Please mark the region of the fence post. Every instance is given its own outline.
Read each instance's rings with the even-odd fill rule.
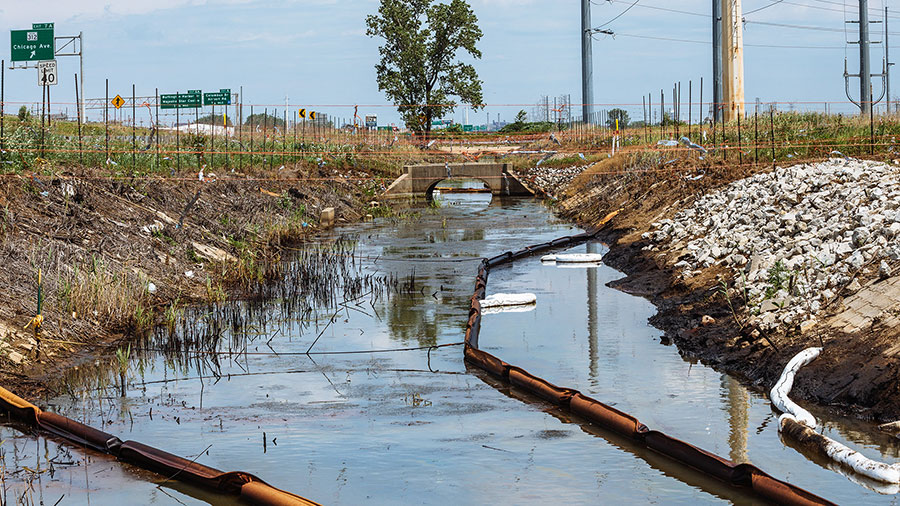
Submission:
[[[108,77],[106,80],[106,86],[104,106],[105,135],[105,153],[107,157],[106,163],[109,164],[110,157],[109,148],[109,130],[108,109],[109,101],[108,94],[109,96],[108,85]]]
[[[159,170],[160,168],[160,156],[159,133],[159,97],[158,88],[155,88],[155,119],[152,131],[154,135],[156,143],[156,169]]]
[[[267,142],[267,120],[268,116],[267,111],[267,106],[264,110],[264,115],[263,120],[264,118],[263,133],[263,144],[262,149],[264,157],[263,159],[265,163],[266,158]],[[263,167],[265,164],[263,162]]]
[[[136,169],[136,103],[135,105],[136,99],[135,86],[133,83],[132,104],[132,135],[133,139],[132,162],[132,170],[135,171]]]
[[[758,111],[755,111],[754,116],[754,137],[755,157],[754,164],[758,166],[759,156],[758,130]]]
[[[177,161],[177,166],[180,174],[181,169],[180,146],[180,93],[176,92],[176,147],[175,154]]]
[[[4,145],[4,118],[5,96],[5,60],[0,60],[0,161],[4,160],[5,156]]]
[[[775,142],[774,119],[774,108],[770,108],[770,129],[771,143],[772,159],[772,163],[773,171],[776,167],[776,161]]]
[[[723,161],[727,161],[727,151],[728,147],[727,136],[727,123],[723,118],[722,127],[723,125],[722,131],[723,141],[722,139],[723,147]]]
[[[83,167],[83,160],[82,137],[82,127],[81,108],[77,107],[76,109],[78,121],[79,153],[79,162]],[[80,103],[79,97],[78,80],[78,76],[79,75],[75,74],[75,91],[76,105]],[[0,116],[2,116],[2,110],[0,110]]]
[[[870,139],[869,154],[872,155],[874,154],[874,141],[875,143],[874,134],[874,103],[870,103],[869,107],[870,125]],[[871,97],[871,91],[870,94]]]

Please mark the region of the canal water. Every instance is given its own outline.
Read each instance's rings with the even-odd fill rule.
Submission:
[[[312,296],[307,289],[273,291],[267,300],[187,310],[171,333],[164,330],[124,350],[71,371],[59,384],[62,394],[41,406],[120,436],[157,447],[219,469],[250,471],[273,485],[325,504],[648,503],[759,502],[511,388],[464,364],[461,345],[479,258],[579,232],[538,201],[452,193],[439,196],[437,202],[397,216],[335,229],[319,246],[344,259],[332,274],[353,288]],[[480,347],[558,385],[575,388],[639,418],[645,424],[730,459],[755,464],[767,472],[839,503],[897,503],[896,489],[861,483],[804,456],[781,440],[769,401],[726,375],[681,357],[676,348],[661,343],[661,332],[647,324],[655,309],[648,301],[606,287],[622,274],[608,267],[566,268],[543,264],[537,256],[491,272],[488,292],[532,292],[538,303],[524,311],[484,315]],[[223,503],[223,498],[20,429],[8,424],[2,427],[3,492],[9,504],[164,504]],[[898,443],[866,424],[827,418],[824,433],[880,460],[898,461]],[[572,252],[605,252],[602,243],[573,247]],[[298,271],[286,270],[291,287]]]

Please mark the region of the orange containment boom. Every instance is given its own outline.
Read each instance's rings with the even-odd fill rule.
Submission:
[[[191,483],[215,492],[232,495],[237,495],[253,504],[277,506],[319,506],[316,502],[271,486],[252,474],[241,472],[223,472],[134,441],[122,441],[117,437],[57,414],[44,411],[0,386],[0,407],[22,422],[65,439],[71,442],[115,457],[119,460],[160,474],[169,478]]]
[[[490,269],[526,257],[564,246],[570,246],[594,239],[596,234],[584,233],[563,237],[550,242],[527,247],[515,252],[507,252],[483,261],[479,268],[472,297],[466,331],[464,356],[466,361],[507,383],[568,411],[605,429],[624,436],[673,460],[719,480],[732,487],[747,490],[766,500],[781,504],[800,505],[831,505],[832,503],[803,489],[772,477],[751,464],[738,464],[658,431],[651,430],[636,418],[570,388],[560,387],[479,349],[478,344],[481,327],[481,311],[480,300],[484,298]]]

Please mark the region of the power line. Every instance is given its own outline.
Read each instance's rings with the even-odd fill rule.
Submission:
[[[786,0],[783,0],[756,10],[744,13],[745,16],[754,12],[776,5],[790,5],[812,9],[831,12],[843,12],[842,9],[811,5],[803,3]],[[701,17],[711,18],[711,14],[670,8],[642,3],[636,7],[654,10]],[[611,3],[627,3],[627,0],[605,0]],[[888,17],[892,19],[900,19],[900,15],[889,15]],[[760,24],[760,22],[745,19],[744,23],[755,23]],[[834,2],[823,2],[828,4],[841,5],[840,3]],[[871,8],[870,11],[877,11],[877,8]],[[823,0],[813,0],[816,1],[825,1]],[[883,12],[880,14],[883,16]]]
[[[674,38],[615,32],[601,33],[606,35],[619,36],[664,41],[712,45],[711,41],[695,40]],[[784,49],[810,49],[815,50],[819,49],[826,50],[843,50],[845,46],[813,46],[791,45],[750,44],[745,42],[744,46],[750,47]]]
[[[751,11],[742,13],[743,15],[752,14],[769,8],[779,4],[783,2],[785,0],[774,0],[773,3],[764,6]]]
[[[640,0],[635,0],[631,5],[622,12],[605,23],[604,23],[597,28],[599,28],[607,25],[615,21],[623,16],[628,12],[634,7],[637,5]]]

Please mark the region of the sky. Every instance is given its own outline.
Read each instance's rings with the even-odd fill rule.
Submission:
[[[379,40],[365,36],[365,16],[377,10],[378,0],[79,0],[1,0],[0,31],[31,28],[31,23],[54,22],[57,36],[85,34],[84,83],[87,98],[103,98],[105,78],[110,80],[110,95],[130,95],[133,83],[139,96],[195,90],[243,89],[245,104],[283,111],[287,97],[290,113],[301,107],[344,118],[353,117],[353,104],[360,104],[359,115],[377,114],[382,125],[398,121],[396,110],[376,87],[374,66],[378,60]],[[691,80],[694,103],[698,102],[699,80],[704,79],[704,102],[711,100],[711,0],[595,0],[591,8],[593,26],[613,31],[615,36],[599,35],[593,41],[595,108],[608,109],[622,103],[635,120],[643,114],[641,99],[651,93],[657,109],[660,89],[670,95],[673,83],[681,81],[683,103]],[[854,111],[846,96],[843,76],[845,55],[852,74],[858,70],[858,46],[845,44],[858,38],[853,24],[845,34],[845,21],[858,18],[856,0],[743,0],[746,102],[832,102],[830,111]],[[530,113],[542,96],[571,95],[572,103],[581,104],[580,0],[469,0],[484,33],[479,45],[484,57],[473,62],[483,82],[485,110],[469,112],[469,123],[484,124],[488,117],[510,121],[520,109]],[[6,110],[42,100],[35,69],[6,70]],[[59,57],[59,84],[52,89],[53,105],[74,114],[74,75],[78,70],[78,57]],[[883,0],[869,0],[872,20],[883,20]],[[873,72],[881,72],[883,47],[875,44],[872,51]],[[888,20],[897,25],[892,40],[900,41],[900,4]],[[882,41],[883,24],[873,24],[872,41]],[[9,37],[4,35],[0,58],[10,58]],[[466,111],[460,106],[451,117],[457,122],[465,121]],[[881,79],[873,80],[876,98],[881,92]],[[856,98],[859,85],[853,80],[849,89]],[[798,109],[824,106],[797,103]],[[97,111],[88,111],[89,118],[97,118]],[[694,121],[700,118],[695,105]]]

